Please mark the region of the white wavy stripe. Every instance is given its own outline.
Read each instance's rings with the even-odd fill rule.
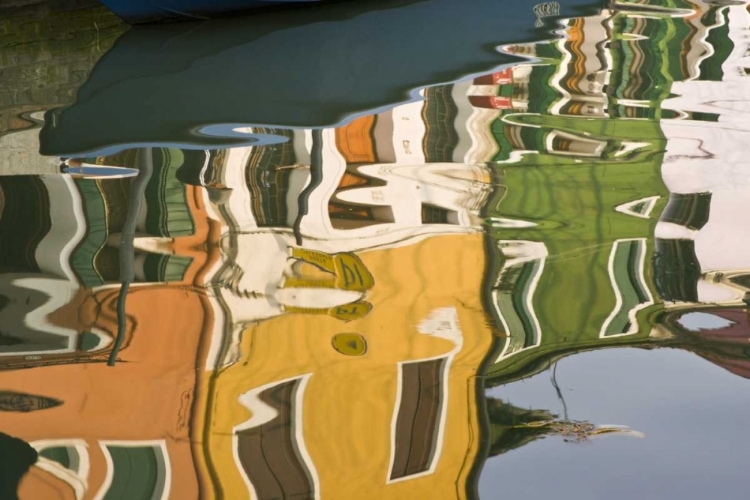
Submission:
[[[25,351],[21,354],[29,355],[74,352],[78,334],[77,330],[62,327],[52,324],[48,319],[49,315],[68,303],[78,290],[77,285],[71,281],[40,278],[23,278],[14,280],[13,284],[19,287],[42,292],[49,295],[49,299],[43,305],[27,313],[24,319],[24,324],[30,328],[43,332],[51,333],[67,338],[67,345],[64,349],[37,351]],[[0,356],[17,356],[18,352],[0,352]]]
[[[74,447],[78,455],[78,466],[77,470],[71,470],[64,467],[58,463],[40,456],[38,461],[35,465],[70,485],[73,489],[78,500],[83,499],[88,489],[88,477],[90,469],[90,464],[86,441],[79,439],[71,439],[67,440],[39,440],[28,443],[39,453],[45,449],[55,447]]]
[[[43,270],[58,275],[60,274],[72,282],[77,283],[78,279],[70,264],[70,258],[73,251],[86,233],[86,227],[81,198],[73,179],[69,175],[49,176],[43,177],[43,182],[49,194],[51,226],[50,231],[39,244],[35,251],[35,258]]]

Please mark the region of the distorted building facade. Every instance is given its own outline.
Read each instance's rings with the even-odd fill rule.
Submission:
[[[748,339],[746,237],[740,157],[727,154],[726,141],[743,142],[742,132],[727,138],[717,131],[725,119],[741,130],[742,112],[702,106],[707,94],[744,95],[739,78],[747,64],[742,44],[730,47],[725,37],[748,25],[743,7],[689,2],[694,7],[605,9],[598,15],[565,21],[565,38],[504,49],[534,59],[481,76],[422,90],[420,99],[325,130],[254,130],[287,138],[281,144],[204,151],[157,148],[136,237],[136,279],[128,292],[124,336],[114,369],[105,365],[118,333],[119,247],[133,179],[76,175],[0,177],[0,413],[4,431],[29,443],[41,457],[21,484],[22,498],[416,498],[474,498],[477,473],[486,457],[507,452],[543,436],[562,434],[560,417],[542,410],[525,410],[484,396],[484,384],[501,384],[536,373],[563,356],[589,349],[629,345],[685,348],[740,376],[749,376],[745,343]],[[79,159],[83,165],[138,168],[137,155],[131,150],[113,157]],[[707,121],[716,129],[704,144],[696,144],[696,122],[704,133]],[[543,428],[520,428],[512,423],[548,421]],[[612,431],[592,424],[591,434]]]

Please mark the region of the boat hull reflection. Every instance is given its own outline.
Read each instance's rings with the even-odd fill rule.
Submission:
[[[101,2],[120,17],[129,23],[136,24],[172,20],[204,19],[254,9],[293,4],[316,3],[322,0],[105,0]]]
[[[551,27],[553,20],[601,7],[599,0],[566,0],[543,14],[531,4],[521,7],[508,0],[474,0],[469,8],[462,0],[397,0],[393,2],[348,2],[286,12],[269,12],[246,18],[134,28],[119,40],[115,48],[102,59],[79,92],[75,105],[48,115],[41,137],[42,155],[71,155],[155,144],[187,146],[218,147],[258,143],[258,138],[236,132],[244,126],[324,127],[342,123],[359,114],[420,97],[418,89],[491,71],[516,59],[498,48],[504,44],[551,37],[538,23]]]

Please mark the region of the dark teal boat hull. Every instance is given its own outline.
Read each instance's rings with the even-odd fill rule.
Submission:
[[[273,131],[267,129],[264,136],[248,137],[234,132],[240,127],[318,128],[339,125],[363,113],[377,112],[407,101],[420,99],[419,89],[489,73],[520,59],[498,49],[505,44],[555,38],[556,16],[547,18],[540,28],[533,3],[505,0],[357,0],[303,9],[295,9],[199,23],[175,23],[166,25],[135,27],[118,40],[113,49],[101,59],[69,108],[48,112],[41,135],[41,153],[46,155],[67,156],[151,145],[208,148],[235,146],[273,139]],[[601,2],[588,0],[560,0],[560,18],[593,13],[601,7]]]
[[[101,2],[122,19],[131,24],[143,24],[153,22],[176,20],[194,20],[209,19],[219,16],[226,16],[230,14],[262,8],[293,4],[317,3],[322,0],[101,0]]]

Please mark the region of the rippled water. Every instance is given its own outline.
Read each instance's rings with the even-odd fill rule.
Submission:
[[[0,22],[0,498],[43,499],[449,499],[493,498],[746,499],[750,384],[750,218],[750,10],[740,1],[679,0],[519,2],[479,0],[354,1],[201,23],[129,28],[101,7],[8,9]]]

